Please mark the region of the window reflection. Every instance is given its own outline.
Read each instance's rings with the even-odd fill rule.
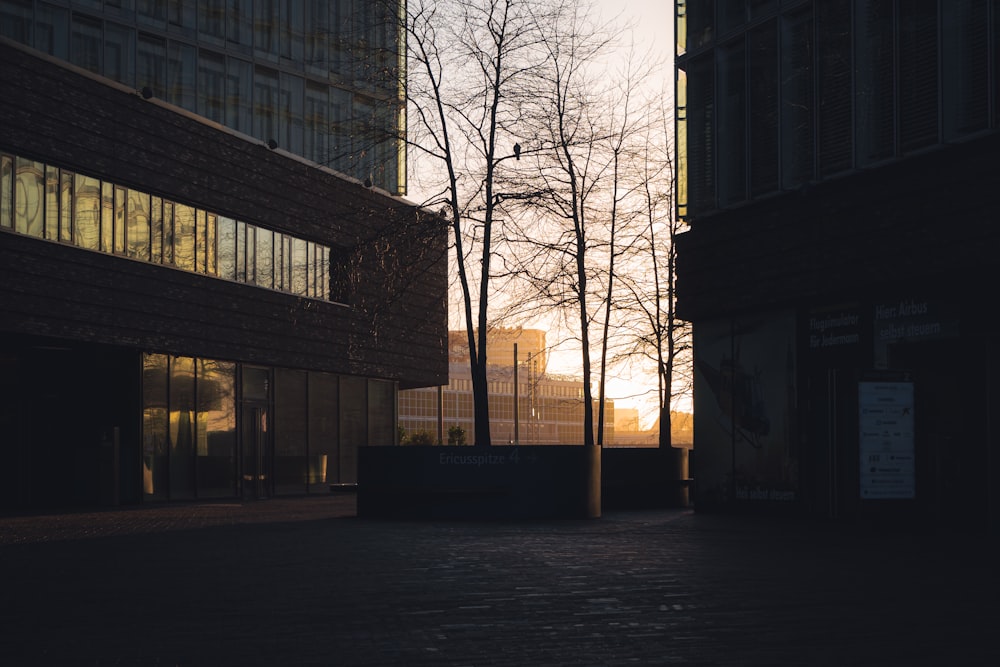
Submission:
[[[307,284],[307,245],[305,241],[300,239],[292,239],[291,274],[291,291],[296,294],[306,294]]]
[[[60,176],[59,169],[51,166],[46,166],[46,173],[45,227],[45,239],[58,240],[58,234],[60,214],[59,201],[59,192]],[[99,201],[98,203],[98,215],[99,213]]]
[[[163,207],[163,202],[161,198],[153,196],[151,200],[150,225],[151,226],[150,233],[151,261],[158,263],[162,262]]]
[[[101,208],[102,212],[101,235],[101,251],[109,253],[113,252],[114,209],[114,187],[111,183],[104,182],[102,185],[102,200]]]
[[[230,218],[220,217],[217,220],[218,252],[218,275],[222,278],[232,280],[236,279],[236,222]]]
[[[0,153],[0,226],[18,233],[68,243],[82,248],[117,254],[308,297],[329,299],[330,249],[324,246],[108,182],[16,156]]]
[[[39,237],[43,237],[43,205],[45,200],[44,189],[44,164],[32,161],[17,157],[15,192],[15,230],[21,233]]]
[[[127,250],[128,256],[148,260],[150,256],[150,196],[134,190],[129,190],[127,204],[127,224],[126,228]]]
[[[199,497],[227,497],[235,495],[237,489],[236,468],[235,363],[201,359],[197,363],[197,440],[196,453],[197,475],[197,489]]]
[[[167,490],[167,410],[168,406],[167,393],[168,362],[166,355],[156,354],[145,354],[143,359],[143,491],[145,496],[151,499],[165,499]]]
[[[77,173],[75,187],[74,236],[76,245],[89,249],[98,250],[100,241],[101,205],[101,185],[99,180]]]
[[[256,284],[262,287],[273,288],[274,284],[273,249],[273,244],[274,235],[272,231],[257,228],[256,233],[256,259],[255,263],[256,279]]]
[[[186,357],[170,357],[169,409],[169,446],[170,498],[186,498],[194,496],[194,448],[195,384],[194,359]]]
[[[74,175],[70,172],[64,171],[61,172],[60,193],[60,211],[59,230],[58,237],[60,241],[68,242],[72,242],[72,223]]]
[[[180,268],[193,271],[195,267],[195,208],[179,204],[174,205],[174,232],[173,236],[174,248],[174,264]]]
[[[119,186],[115,186],[114,191],[114,253],[121,254],[125,252],[126,201],[126,189]]]
[[[4,227],[8,228],[13,227],[13,161],[10,156],[0,155],[0,227]]]

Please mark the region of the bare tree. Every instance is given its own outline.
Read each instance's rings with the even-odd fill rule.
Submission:
[[[670,415],[677,396],[690,394],[692,378],[690,365],[691,335],[690,325],[677,317],[675,307],[676,281],[676,237],[686,229],[684,223],[676,217],[673,203],[676,181],[671,140],[672,115],[669,108],[662,104],[658,107],[659,123],[649,125],[639,167],[641,175],[641,210],[645,222],[640,235],[636,238],[634,258],[648,270],[626,272],[625,286],[631,296],[630,304],[622,306],[636,315],[637,324],[623,338],[625,343],[624,354],[628,356],[641,355],[655,363],[657,379],[657,405],[659,416],[659,447],[671,447],[672,420]]]
[[[409,0],[406,19],[409,65],[408,98],[411,114],[410,145],[424,163],[430,159],[442,176],[438,188],[423,199],[426,207],[440,208],[452,227],[455,264],[463,300],[462,307],[467,332],[474,401],[475,445],[490,445],[486,345],[490,322],[491,266],[494,256],[499,206],[505,196],[519,197],[516,192],[499,192],[497,186],[503,179],[504,163],[520,159],[517,137],[527,88],[522,84],[540,63],[536,19],[544,10],[544,3],[533,0]],[[507,179],[508,187],[518,179]]]
[[[561,2],[557,4],[555,18],[540,26],[546,58],[545,67],[536,72],[533,113],[537,150],[532,153],[540,184],[529,201],[523,202],[531,212],[520,230],[518,244],[532,250],[515,253],[509,264],[510,273],[519,275],[550,308],[575,310],[572,327],[579,337],[584,398],[584,445],[600,444],[604,438],[606,381],[616,299],[616,261],[630,251],[630,236],[623,233],[636,216],[621,205],[638,186],[630,171],[635,140],[641,133],[646,118],[638,112],[634,92],[638,83],[648,72],[630,60],[620,75],[608,80],[599,68],[614,44],[607,29],[593,21],[591,8],[583,2]],[[592,347],[599,347],[597,376],[599,381],[597,429],[594,425],[592,383],[594,372]],[[593,324],[600,326],[597,337],[590,331]]]

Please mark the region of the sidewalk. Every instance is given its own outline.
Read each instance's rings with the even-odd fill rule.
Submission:
[[[684,510],[608,513],[599,520],[554,522],[403,522],[356,519],[352,495],[241,502],[170,505],[124,510],[0,517],[0,564],[4,578],[0,624],[0,654],[9,665],[514,665],[821,665],[1000,665],[1000,649],[994,636],[1000,617],[996,550],[983,537],[892,534],[793,520],[703,515]]]

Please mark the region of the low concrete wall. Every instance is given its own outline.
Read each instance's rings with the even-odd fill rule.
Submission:
[[[618,448],[608,447],[602,451],[602,497],[604,509],[644,509],[686,507],[690,505],[690,484],[688,460],[689,450],[680,448]]]
[[[358,517],[374,518],[489,519],[532,518],[598,518],[601,512],[601,448],[578,446],[522,446],[446,446],[360,447],[358,463]]]

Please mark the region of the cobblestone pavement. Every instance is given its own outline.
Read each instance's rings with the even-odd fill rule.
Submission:
[[[203,503],[120,510],[0,517],[0,665],[328,665],[332,666],[433,665],[680,665],[765,666],[999,665],[997,550],[987,539],[967,535],[896,533],[803,521],[695,514],[687,510],[606,513],[598,520],[526,522],[400,522],[357,519],[352,497],[329,496],[242,503]]]

